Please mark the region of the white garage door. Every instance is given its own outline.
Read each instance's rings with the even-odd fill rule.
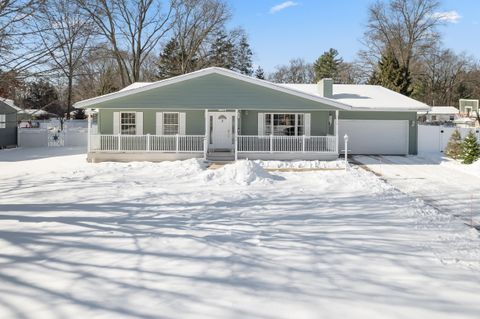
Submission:
[[[403,155],[408,154],[408,130],[409,120],[339,120],[339,149],[343,154],[344,146],[344,140],[343,138],[346,133],[349,137],[348,148],[351,154],[374,154]]]

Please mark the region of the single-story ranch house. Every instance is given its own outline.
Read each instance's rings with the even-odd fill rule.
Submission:
[[[198,157],[215,160],[231,160],[239,158],[260,159],[335,159],[343,150],[345,133],[349,136],[349,152],[356,154],[417,154],[417,112],[430,110],[427,105],[382,87],[369,85],[337,85],[330,79],[323,79],[317,84],[280,84],[258,79],[221,68],[213,67],[152,83],[135,83],[117,92],[77,102],[74,107],[97,110],[97,132],[89,133],[88,150],[88,160],[93,162],[106,161],[168,160]]]

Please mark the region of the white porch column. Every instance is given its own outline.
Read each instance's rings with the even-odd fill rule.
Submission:
[[[87,131],[87,152],[88,154],[91,150],[91,132],[92,120],[90,112],[89,113],[87,116],[88,120]]]
[[[238,158],[237,152],[238,148],[238,123],[239,119],[238,118],[238,113],[239,115],[238,109],[235,109],[235,114],[234,131],[234,156],[235,162]]]
[[[204,144],[204,157],[205,161],[207,159],[207,155],[209,142],[209,122],[208,109],[205,109],[205,130],[204,139],[205,137]]]
[[[339,112],[337,109],[335,112],[336,119],[335,117],[335,128],[336,146],[336,151],[338,155],[339,151],[339,144],[338,146],[339,140],[338,136],[339,132],[338,128],[339,122]]]

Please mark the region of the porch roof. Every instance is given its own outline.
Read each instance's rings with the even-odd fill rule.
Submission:
[[[74,108],[159,108],[198,109],[219,108],[223,109],[230,108],[268,110],[276,109],[281,110],[350,110],[351,106],[344,103],[301,91],[294,88],[289,88],[278,84],[244,75],[233,71],[216,67],[212,67],[187,74],[151,83],[135,83],[117,92],[81,101],[74,104]]]

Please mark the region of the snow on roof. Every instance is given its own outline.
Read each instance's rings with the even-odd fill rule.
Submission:
[[[420,114],[424,114],[441,115],[458,114],[459,112],[460,111],[456,108],[452,106],[433,106],[430,111],[417,112]]]
[[[19,113],[23,114],[34,115],[43,115],[50,114],[50,113],[44,110],[40,109],[23,109],[25,110],[21,110]]]
[[[394,111],[405,111],[409,110],[414,111],[426,111],[430,109],[428,105],[378,85],[367,85],[345,84],[333,84],[333,95],[332,100],[337,101],[352,106],[354,110],[371,110]],[[305,92],[309,94],[320,96],[318,91],[317,84],[281,84],[282,86]]]
[[[10,99],[2,98],[0,96],[0,101],[4,102],[5,103],[16,110],[18,112],[22,111],[22,109],[18,107],[14,104],[14,101]]]
[[[120,90],[119,91],[119,92],[126,91],[143,87],[144,86],[152,84],[154,82],[135,82]]]

